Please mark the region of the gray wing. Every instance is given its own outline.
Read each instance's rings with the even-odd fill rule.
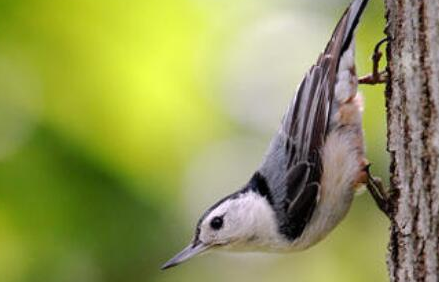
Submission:
[[[299,87],[294,98],[290,104],[277,133],[273,138],[263,163],[259,171],[266,181],[269,188],[274,207],[281,222],[281,231],[291,239],[300,236],[314,209],[317,202],[320,180],[322,173],[322,167],[321,154],[325,139],[328,134],[331,104],[333,99],[337,72],[340,57],[349,45],[359,18],[368,0],[356,0],[347,9],[337,25],[331,39],[315,65],[311,67]]]

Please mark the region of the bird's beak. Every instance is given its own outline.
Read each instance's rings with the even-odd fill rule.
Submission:
[[[175,266],[205,251],[211,247],[201,242],[196,242],[198,243],[192,243],[171,259],[162,266],[161,269],[164,270]]]

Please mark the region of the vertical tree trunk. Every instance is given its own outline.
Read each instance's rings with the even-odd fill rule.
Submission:
[[[391,218],[391,235],[388,262],[391,281],[439,281],[438,267],[439,247],[438,241],[439,221],[439,0],[385,0],[388,25],[385,31],[391,39],[387,47],[388,65],[390,80],[387,86],[388,138],[388,147],[391,157],[391,201],[393,205],[393,212]]]

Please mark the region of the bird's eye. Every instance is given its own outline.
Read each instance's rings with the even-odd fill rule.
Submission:
[[[216,217],[215,217],[211,220],[210,224],[211,228],[215,230],[219,230],[223,225],[223,218],[218,216]]]

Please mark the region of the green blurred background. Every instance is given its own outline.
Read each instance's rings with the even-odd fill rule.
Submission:
[[[386,281],[385,257],[387,240],[387,223],[367,194],[357,197],[346,220],[321,243],[307,251],[290,255],[216,253],[203,256],[166,272],[159,271],[159,266],[188,243],[199,214],[217,199],[244,184],[258,164],[300,79],[322,49],[349,0],[252,0],[0,0],[0,282],[28,282],[235,281]],[[368,158],[374,163],[373,172],[387,180],[388,159],[385,150],[385,112],[382,86],[361,88],[366,100],[365,125]],[[357,60],[360,75],[369,72],[371,51],[377,41],[383,37],[383,1],[371,1],[357,35]]]

